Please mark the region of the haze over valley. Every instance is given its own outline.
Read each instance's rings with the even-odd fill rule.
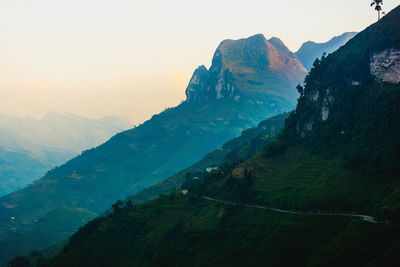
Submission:
[[[400,266],[400,7],[393,1],[351,1],[344,10],[342,4],[312,0],[276,3],[254,0],[240,4],[226,1],[194,3],[189,1],[156,2],[122,1],[72,1],[65,6],[46,0],[23,5],[6,0],[0,12],[1,21],[9,21],[12,28],[2,29],[7,42],[0,44],[0,73],[0,208],[0,267],[104,266]]]

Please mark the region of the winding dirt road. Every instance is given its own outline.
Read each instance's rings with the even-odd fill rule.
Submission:
[[[354,217],[361,218],[365,221],[371,223],[384,223],[371,216],[367,215],[352,213],[341,213],[323,212],[319,211],[317,212],[309,211],[310,212],[303,211],[299,211],[287,210],[275,208],[256,205],[245,204],[239,203],[223,200],[213,198],[205,196],[200,197],[205,200],[210,201],[221,203],[228,205],[259,209],[266,210],[268,210],[280,213],[291,214],[303,215],[318,216],[333,216]]]

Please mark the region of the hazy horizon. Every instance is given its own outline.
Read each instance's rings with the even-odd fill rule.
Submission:
[[[200,2],[174,0],[169,2],[157,1],[150,2],[136,1],[72,1],[66,2],[45,0],[37,1],[17,1],[5,0],[0,4],[1,40],[0,73],[0,113],[22,116],[40,117],[50,110],[70,113],[91,118],[97,118],[108,115],[116,115],[127,117],[135,124],[139,124],[165,108],[175,106],[185,99],[185,88],[195,68],[203,64],[209,68],[214,51],[222,40],[244,38],[261,32],[268,38],[278,36],[294,53],[305,41],[325,42],[333,37],[349,31],[360,31],[376,21],[376,13],[369,5],[369,1],[355,0],[343,7],[343,3],[312,0],[300,1],[289,0],[282,3],[253,0],[246,3],[227,1],[214,2],[210,0]],[[387,13],[397,5],[398,1],[384,0],[384,9]]]

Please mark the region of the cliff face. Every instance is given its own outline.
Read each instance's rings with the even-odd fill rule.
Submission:
[[[379,53],[374,54],[371,59],[370,66],[371,74],[377,79],[385,82],[398,83],[400,82],[400,49],[387,49]]]
[[[313,129],[319,126],[325,126],[324,122],[338,125],[338,132],[339,136],[349,131],[357,120],[355,116],[369,101],[370,96],[389,93],[390,87],[400,83],[400,9],[396,8],[378,23],[372,25],[356,36],[335,52],[316,62],[316,65],[305,79],[304,91],[299,100],[296,110],[292,115],[290,120],[291,126],[285,130],[301,138],[309,136]],[[337,120],[338,114],[347,109],[351,111],[341,120]]]
[[[295,55],[277,38],[266,39],[263,35],[259,34],[245,39],[235,40],[226,40],[221,43],[213,56],[212,65],[208,71],[203,65],[195,71],[189,85],[186,90],[187,102],[202,102],[225,99],[237,102],[241,102],[257,104],[266,104],[281,109],[287,108],[294,105],[298,95],[295,89],[295,85],[304,79],[306,74],[306,70]],[[276,96],[283,98],[277,101]]]
[[[204,65],[202,65],[195,70],[191,79],[188,85],[185,94],[186,92],[187,101],[190,102],[195,102],[199,101],[202,97],[204,87],[205,87],[209,77],[209,73],[207,69]]]

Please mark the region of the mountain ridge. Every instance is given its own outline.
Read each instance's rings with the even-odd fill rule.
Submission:
[[[340,35],[336,36],[332,38],[327,42],[317,43],[312,41],[308,41],[302,44],[302,45],[296,53],[296,54],[305,67],[308,71],[310,71],[316,58],[320,59],[324,52],[328,54],[334,52],[357,34],[357,32],[347,32]]]
[[[234,75],[240,76],[240,72],[250,66],[259,66],[258,58],[265,59],[264,50],[249,50],[253,41],[244,39],[240,41],[229,41],[229,46],[222,45],[230,56],[220,58],[217,50],[214,56],[207,83],[213,85],[212,90],[202,89],[202,102],[191,101],[191,97],[176,107],[167,109],[139,126],[114,136],[107,142],[95,148],[83,152],[63,165],[50,170],[45,176],[28,187],[0,198],[0,228],[4,231],[0,237],[0,256],[8,257],[27,252],[27,247],[12,246],[7,243],[18,239],[20,244],[29,244],[32,251],[41,239],[40,234],[32,241],[24,231],[42,217],[57,209],[61,219],[60,206],[86,210],[90,214],[102,212],[118,199],[124,199],[128,196],[157,183],[194,163],[230,139],[239,135],[243,130],[255,126],[262,120],[293,109],[298,94],[292,85],[299,83],[305,74],[305,70],[289,69],[268,71],[268,65],[264,64],[265,70],[261,72],[254,68],[250,76],[246,74],[241,78],[247,85],[250,78],[254,89],[247,91],[234,79]],[[221,88],[220,95],[225,95],[225,90],[230,84],[243,88],[242,92],[251,95],[255,91],[259,97],[265,94],[264,101],[252,99],[248,101],[237,101],[230,97],[215,98]],[[288,58],[277,50],[263,38],[255,37],[263,48],[270,47],[278,58]],[[69,234],[47,237],[49,245],[69,236]],[[271,83],[265,84],[263,73],[267,73],[277,81],[277,86]],[[300,79],[286,80],[288,73]],[[80,224],[74,225],[70,224],[71,232],[75,231]],[[206,72],[202,66],[196,73]],[[224,66],[232,65],[229,69]],[[13,227],[17,231],[10,231]],[[196,81],[195,77],[190,81]]]
[[[63,251],[46,263],[52,266],[162,265],[185,266],[227,265],[232,266],[394,266],[400,265],[400,178],[399,174],[400,158],[400,83],[381,80],[371,71],[375,65],[375,55],[387,50],[400,51],[400,5],[378,22],[370,26],[337,51],[315,63],[314,67],[307,77],[297,106],[286,121],[282,135],[274,142],[266,146],[264,151],[244,162],[231,166],[220,166],[220,170],[206,176],[186,191],[179,190],[139,206],[114,204],[112,214],[92,221],[73,235]],[[283,214],[268,210],[254,210],[253,206],[270,207],[292,211],[314,211],[331,212],[333,216],[319,216],[298,212]],[[345,218],[334,213],[368,214],[388,223],[372,223],[359,218]],[[384,63],[398,64],[397,59],[386,53]],[[224,200],[220,202],[206,201],[205,198]],[[328,116],[324,116],[324,107],[330,108]],[[387,68],[388,71],[400,72],[397,68]],[[334,101],[325,101],[331,95]],[[239,206],[231,203],[244,203]]]
[[[212,61],[212,65],[208,71],[204,66],[200,66],[194,73],[186,91],[187,98],[189,102],[201,102],[225,98],[238,102],[246,102],[259,103],[268,101],[270,105],[276,105],[280,108],[292,105],[295,103],[297,96],[296,92],[282,92],[283,88],[289,88],[295,86],[296,81],[302,80],[305,77],[306,71],[295,54],[291,52],[278,38],[272,38],[272,43],[261,34],[257,34],[247,38],[236,40],[225,40],[220,43],[214,54]],[[278,102],[271,101],[272,96],[279,93],[282,100]]]

